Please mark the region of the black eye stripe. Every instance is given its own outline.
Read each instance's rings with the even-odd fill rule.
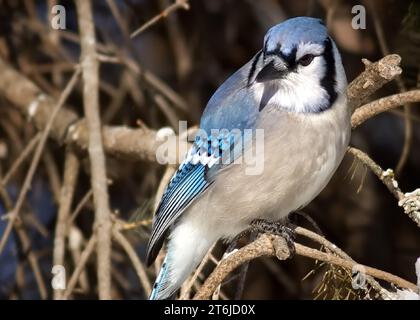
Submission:
[[[266,54],[266,50],[269,39],[269,38],[268,36],[264,43],[263,50],[263,57],[265,60]]]
[[[335,88],[336,82],[335,60],[333,50],[332,40],[328,37],[324,42],[325,49],[322,55],[324,57],[326,65],[326,71],[324,76],[321,81],[321,85],[327,92],[329,96],[329,105],[331,106],[336,100],[338,95]]]
[[[295,65],[295,61],[296,57],[297,47],[293,47],[293,48],[289,54],[288,55],[284,55],[283,53],[282,57],[287,63],[289,67],[290,68],[294,66]]]
[[[262,53],[262,50],[260,50],[255,56],[252,63],[248,76],[247,83],[248,87],[251,83],[251,79],[252,79],[254,75],[256,70],[256,66],[260,57]]]
[[[279,45],[276,49],[266,52],[265,55],[266,56],[274,55],[279,57],[283,59],[286,63],[288,67],[289,68],[290,68],[294,67],[296,63],[295,58],[296,60],[297,47],[293,47],[289,54],[284,54],[281,50]]]

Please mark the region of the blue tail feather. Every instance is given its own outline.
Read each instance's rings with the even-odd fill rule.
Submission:
[[[169,267],[168,260],[168,256],[167,254],[162,264],[161,268],[153,286],[152,292],[151,293],[149,297],[149,300],[157,300],[162,298],[159,296],[166,286],[164,284],[168,282],[168,278],[167,280]]]

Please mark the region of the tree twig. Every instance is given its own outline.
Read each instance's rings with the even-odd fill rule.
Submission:
[[[43,92],[30,80],[21,74],[6,63],[0,58],[0,73],[3,75],[0,78],[0,94],[12,102],[19,110],[23,114],[31,120],[39,131],[44,130],[57,103],[57,101]],[[156,161],[156,153],[158,148],[162,142],[157,139],[157,131],[144,128],[131,128],[124,126],[103,126],[102,129],[104,150],[108,155],[135,161],[140,160],[154,162]],[[89,137],[86,120],[78,118],[78,115],[69,109],[61,108],[53,123],[49,132],[49,136],[61,144],[69,144],[74,145],[85,152],[88,148]],[[176,163],[176,154],[175,150],[171,150],[168,154],[175,157],[169,161]]]
[[[334,244],[332,243],[322,236],[318,234],[307,229],[298,226],[295,230],[296,233],[320,244],[325,248],[326,248],[327,252],[331,252],[335,254],[341,258],[356,263],[348,254]],[[382,287],[373,277],[367,275],[367,280],[370,285],[381,295],[383,299],[389,299],[391,296],[390,292]]]
[[[60,192],[62,184],[58,167],[54,157],[48,145],[46,145],[43,152],[42,159],[47,176],[53,197],[56,203],[58,204],[60,200]]]
[[[79,169],[79,161],[76,155],[71,149],[67,148],[66,152],[64,168],[64,176],[60,194],[59,208],[57,216],[54,241],[53,254],[53,265],[64,265],[65,246],[67,230],[69,226],[67,225],[74,193],[77,182],[77,180]],[[54,290],[54,298],[59,299],[62,292],[59,290]]]
[[[183,291],[180,296],[180,300],[188,300],[190,297],[191,291],[195,282],[196,282],[199,276],[203,270],[209,260],[213,250],[216,245],[217,241],[210,248],[197,268],[191,278],[185,285],[185,287],[180,291]]]
[[[381,113],[400,106],[404,105],[408,103],[420,102],[420,90],[412,90],[381,98],[379,99],[364,105],[355,110],[352,116],[351,121],[353,130],[355,128],[367,120]]]
[[[73,212],[70,214],[69,219],[67,223],[68,225],[72,225],[80,212],[87,203],[91,198],[93,193],[91,188],[89,191],[85,193],[85,194],[77,205]]]
[[[93,234],[89,240],[86,246],[81,255],[77,265],[71,276],[66,288],[66,289],[62,296],[63,299],[68,299],[71,294],[73,291],[78,281],[79,277],[84,269],[87,262],[94,250],[97,242],[97,238],[96,234]]]
[[[160,13],[148,21],[139,28],[133,32],[131,33],[130,38],[134,38],[147,29],[162,19],[165,18],[171,13],[179,9],[181,9],[188,10],[189,8],[188,0],[176,0],[173,4],[169,6]]]
[[[73,262],[76,267],[81,258],[82,248],[85,241],[82,233],[77,226],[70,224],[69,223],[68,240],[68,247],[71,253]],[[89,290],[89,286],[88,275],[85,269],[81,273],[78,280],[80,288],[82,292],[86,292]]]
[[[31,140],[25,147],[25,148],[19,156],[13,163],[9,170],[8,171],[4,176],[1,182],[3,186],[6,186],[17,170],[37,145],[41,137],[41,133],[37,133]]]
[[[117,228],[113,228],[113,236],[115,240],[119,243],[126,253],[130,260],[136,272],[140,282],[141,286],[145,292],[146,296],[150,294],[152,287],[148,278],[145,268],[143,264],[140,260],[136,252],[130,243],[121,232]]]

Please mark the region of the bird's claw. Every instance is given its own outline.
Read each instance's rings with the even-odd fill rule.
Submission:
[[[296,236],[293,225],[286,225],[281,222],[273,222],[262,219],[256,219],[251,222],[252,228],[259,232],[263,232],[272,234],[280,236],[285,239],[290,253],[290,258],[294,256],[296,250],[294,242],[295,242]]]

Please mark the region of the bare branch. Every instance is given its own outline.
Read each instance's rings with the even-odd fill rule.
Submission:
[[[381,113],[389,110],[409,103],[420,102],[420,90],[413,90],[388,96],[369,103],[356,109],[353,114],[351,120],[353,129],[355,128],[367,120]]]
[[[287,245],[283,238],[271,235],[263,234],[253,242],[233,253],[223,260],[219,264],[205,282],[194,298],[196,300],[209,299],[214,291],[227,275],[243,263],[262,256],[276,256],[280,259],[283,260],[289,256]],[[295,243],[296,249],[296,254],[343,267],[351,270],[357,263],[340,258],[332,254],[330,254]],[[396,276],[372,267],[362,266],[367,274],[373,277],[384,280],[415,292],[418,290],[416,285]]]
[[[356,157],[372,171],[378,178],[388,189],[395,197],[397,200],[401,200],[404,196],[404,195],[398,186],[398,184],[394,178],[392,171],[388,171],[387,173],[367,155],[367,154],[360,150],[352,147],[351,146],[348,150],[349,153]]]
[[[95,206],[95,230],[98,239],[97,246],[98,290],[100,299],[111,299],[111,224],[109,203],[107,187],[107,178],[105,164],[105,157],[103,149],[99,108],[99,67],[97,59],[95,43],[96,43],[95,32],[92,13],[91,2],[84,0],[76,0],[76,4],[79,26],[79,30],[81,37],[81,66],[84,85],[83,92],[85,114],[88,126],[89,138],[88,151],[90,159],[91,177],[91,182]]]

